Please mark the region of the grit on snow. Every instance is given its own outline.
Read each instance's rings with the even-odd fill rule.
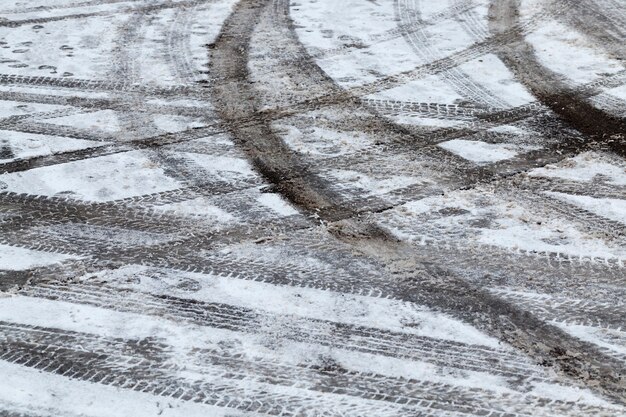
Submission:
[[[382,417],[427,416],[569,417],[626,416],[626,4],[618,0],[14,0],[0,3],[0,415],[9,417],[234,416]]]

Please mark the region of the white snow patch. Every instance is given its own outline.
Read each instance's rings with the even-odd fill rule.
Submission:
[[[535,98],[527,91],[521,83],[517,82],[511,72],[495,54],[489,53],[459,66],[460,70],[467,74],[478,83],[484,86],[491,92],[500,99],[503,100],[512,106],[518,106],[534,102]]]
[[[411,241],[416,241],[422,238],[447,240],[450,236],[454,236],[456,244],[463,245],[463,240],[459,240],[458,236],[464,236],[462,239],[486,245],[496,246],[515,251],[558,253],[575,257],[591,257],[603,259],[626,259],[626,248],[602,239],[573,224],[566,218],[557,216],[551,217],[534,213],[526,208],[522,203],[504,196],[478,190],[450,192],[443,196],[426,198],[408,203],[382,216],[383,223],[387,217],[391,222],[389,227],[399,238]],[[443,209],[451,212],[446,215],[440,215]]]
[[[626,224],[626,199],[596,198],[580,195],[575,195],[556,192],[545,192],[549,195],[564,201],[572,203],[586,210],[594,213],[600,216]]]
[[[206,126],[206,123],[202,122],[202,119],[182,116],[155,114],[152,115],[152,119],[157,128],[168,133],[173,133],[194,128]]]
[[[24,159],[33,157],[53,154],[63,152],[102,146],[108,143],[103,142],[97,142],[85,140],[63,137],[51,136],[13,131],[0,130],[0,146],[7,146],[13,154],[12,158],[0,158],[0,162],[6,162],[18,159]]]
[[[413,362],[409,363],[390,357],[384,357],[364,354],[358,356],[350,355],[349,352],[338,351],[334,353],[335,359],[347,368],[384,375],[397,375],[409,379],[430,381],[450,385],[470,388],[477,387],[489,391],[504,394],[515,395],[516,391],[507,382],[505,378],[485,372],[466,371],[461,374],[426,363],[420,362]],[[529,394],[542,398],[549,398],[555,400],[570,401],[602,407],[615,407],[588,390],[542,382],[533,382]],[[542,372],[537,370],[538,376]]]
[[[537,30],[526,37],[527,41],[533,46],[538,59],[548,68],[578,83],[588,83],[597,79],[602,74],[611,74],[624,69],[619,61],[611,59],[600,50],[596,45],[590,44],[587,39],[567,26],[553,20],[538,26]]]
[[[71,76],[81,79],[103,79],[110,64],[113,41],[119,32],[120,25],[124,23],[129,16],[112,14],[104,16],[93,16],[83,19],[69,19],[45,22],[42,29],[35,30],[32,23],[12,28],[0,28],[0,36],[9,48],[2,50],[7,59],[0,63],[1,73],[36,76],[67,77]],[[42,18],[45,11],[39,10],[30,13],[31,17]],[[68,13],[63,9],[56,9],[57,13]],[[26,18],[27,14],[23,14],[19,18]]]
[[[615,247],[609,246],[600,239],[594,238],[577,229],[566,221],[557,219],[550,219],[541,225],[524,222],[512,212],[508,212],[509,217],[504,217],[497,220],[499,227],[495,229],[484,229],[477,240],[488,245],[494,245],[515,250],[519,249],[527,251],[560,253],[577,257],[590,257],[604,259],[618,258],[626,261],[626,248]]]
[[[384,34],[394,30],[397,26],[394,17],[393,2],[367,2],[356,0],[346,0],[339,2],[307,0],[299,2],[298,7],[291,8],[291,14],[296,24],[296,29],[298,37],[307,48],[318,50],[325,50],[339,48],[351,43],[368,44],[367,40],[373,36]],[[359,15],[358,19],[351,18]]]
[[[596,345],[602,348],[607,349],[616,354],[626,356],[626,345],[622,342],[626,342],[626,333],[615,330],[581,325],[566,324],[555,321],[554,324],[561,329],[579,339]],[[619,339],[622,343],[608,343],[605,339]]]
[[[575,386],[569,386],[553,384],[538,381],[533,384],[529,394],[535,396],[543,398],[548,398],[567,402],[582,403],[594,406],[606,408],[613,410],[617,413],[621,413],[626,410],[618,408],[615,404],[611,404],[590,391],[581,389]]]
[[[328,129],[312,126],[307,129],[302,129],[289,125],[276,123],[272,126],[277,129],[283,139],[290,147],[298,152],[309,155],[330,156],[337,156],[351,154],[361,151],[371,146],[374,142],[369,136],[363,133],[355,132],[340,132]]]
[[[68,109],[68,106],[64,106],[40,103],[22,102],[7,100],[0,100],[0,117],[6,117],[18,115],[26,115],[34,113],[47,112],[63,109]]]
[[[525,151],[538,148],[526,146],[522,146],[504,143],[492,144],[480,141],[475,141],[456,139],[441,143],[437,145],[466,159],[481,164],[500,161],[510,159]]]
[[[626,101],[626,84],[620,86],[608,89],[605,90],[604,94],[609,94],[615,97]]]
[[[366,49],[357,49],[338,55],[320,59],[315,62],[330,76],[343,87],[354,87],[373,82],[381,78],[394,75],[411,70],[423,64],[422,60],[415,56],[403,39],[393,39],[375,44]]]
[[[90,130],[97,130],[112,133],[118,132],[120,129],[120,125],[118,119],[117,112],[110,110],[101,110],[96,112],[86,113],[82,113],[45,120],[48,123],[65,126],[70,126],[81,129]]]
[[[235,216],[214,205],[208,197],[198,197],[193,199],[179,202],[156,206],[153,207],[154,210],[172,212],[172,214],[192,215],[196,216],[207,217],[214,221],[217,224],[228,224],[236,220]]]
[[[196,99],[168,98],[151,98],[146,101],[147,104],[162,106],[175,106],[208,109],[212,109],[212,104],[206,101],[201,101]]]
[[[157,278],[147,272],[146,268],[134,266],[100,274],[97,279],[108,281],[112,285],[152,294],[173,296],[207,302],[222,303],[279,314],[287,320],[290,316],[295,315],[311,319],[324,320],[377,328],[476,345],[486,346],[498,349],[502,348],[499,342],[468,325],[442,314],[433,312],[424,307],[392,300],[339,293],[316,289],[274,285],[266,283],[206,274],[187,273],[183,274],[159,274]],[[185,282],[193,287],[193,291],[181,289]],[[134,281],[129,282],[127,277],[132,274]]]
[[[0,182],[6,183],[6,189],[14,192],[54,196],[58,194],[68,194],[75,198],[93,201],[107,201],[180,188],[180,184],[173,179],[165,175],[163,169],[149,160],[141,150],[94,158],[57,165],[38,168],[23,172],[11,173],[0,175]]]
[[[393,100],[409,102],[422,102],[446,104],[455,104],[463,98],[448,85],[437,75],[428,75],[416,80],[412,80],[399,86],[385,90],[366,96],[366,98],[388,100]]]
[[[341,183],[365,190],[372,195],[383,194],[415,184],[420,182],[420,180],[411,176],[402,176],[400,175],[382,179],[377,179],[360,172],[349,170],[333,170],[328,173]]]
[[[616,185],[626,185],[626,166],[622,163],[605,155],[593,152],[585,152],[574,157],[553,165],[548,165],[542,168],[538,168],[530,171],[529,176],[550,177],[583,182],[588,182],[596,180],[600,177],[607,182]]]
[[[498,133],[502,133],[514,135],[522,135],[528,133],[528,132],[521,128],[516,126],[510,125],[501,125],[489,129],[486,131]]]
[[[443,118],[425,117],[418,114],[399,114],[399,115],[388,116],[394,123],[412,126],[419,126],[438,127],[445,128],[456,127],[460,128],[468,122],[457,120],[452,120]]]
[[[248,179],[256,177],[256,174],[247,160],[243,158],[230,157],[217,155],[211,155],[187,152],[181,152],[182,155],[191,160],[199,166],[205,171],[218,179],[226,181],[231,181],[239,179]]]
[[[187,365],[184,361],[188,354],[197,348],[204,349],[232,345],[239,351],[246,351],[253,357],[267,357],[284,361],[297,361],[310,360],[315,353],[328,352],[327,346],[297,342],[282,338],[275,346],[267,347],[267,338],[273,339],[286,330],[283,321],[274,321],[261,324],[257,332],[246,333],[171,321],[154,316],[123,312],[80,304],[73,304],[61,301],[21,296],[0,297],[0,320],[12,323],[61,329],[68,331],[92,334],[108,338],[119,338],[132,339],[151,338],[159,340],[171,346],[171,360],[180,360],[183,365]],[[332,355],[340,355],[365,369],[373,356],[378,360],[384,358],[355,351],[344,351],[339,347],[332,347]],[[382,374],[403,376],[410,365],[416,367],[422,364],[405,359],[392,360],[400,366],[387,368]],[[369,363],[371,369],[377,366],[373,363]],[[482,385],[479,379],[474,379],[476,383]],[[490,339],[481,335],[481,339]]]
[[[474,39],[462,29],[459,23],[455,20],[448,20],[437,23],[437,25],[431,25],[426,27],[424,31],[429,45],[432,50],[430,60],[440,59],[468,48],[474,43]],[[418,45],[418,47],[424,48],[424,45]]]
[[[270,209],[276,213],[282,216],[288,216],[297,215],[299,212],[294,208],[286,202],[283,199],[279,194],[273,193],[261,193],[257,200],[260,204]]]
[[[398,375],[407,379],[437,383],[469,388],[481,388],[493,392],[514,394],[515,392],[507,387],[507,382],[504,377],[487,373],[488,369],[486,366],[485,372],[471,371],[465,371],[461,374],[451,369],[443,369],[439,366],[425,362],[411,362],[407,364],[406,361],[396,359],[392,357],[388,357],[363,354],[358,356],[342,351],[335,351],[332,358],[336,360],[344,367],[364,372],[370,372],[382,375]]]
[[[45,266],[71,259],[77,259],[77,257],[68,255],[37,251],[24,248],[5,245],[0,245],[0,270],[5,270],[18,271],[38,267]]]
[[[25,93],[39,95],[47,95],[63,97],[75,97],[99,99],[111,98],[111,93],[100,91],[83,91],[75,89],[70,89],[66,90],[62,89],[56,89],[48,87],[23,85],[16,86],[10,85],[0,85],[0,91]],[[30,103],[28,104],[41,105],[38,103]]]
[[[97,417],[111,417],[128,416],[139,417],[170,416],[205,417],[209,415],[217,417],[235,417],[239,415],[230,409],[168,398],[132,390],[118,388],[107,385],[75,380],[49,372],[43,372],[36,369],[0,361],[0,403],[16,411],[22,411],[29,415],[40,411],[45,415],[69,415]],[[41,410],[35,404],[44,406]]]

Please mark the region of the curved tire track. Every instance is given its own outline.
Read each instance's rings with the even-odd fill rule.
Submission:
[[[501,46],[496,53],[514,74],[518,80],[528,88],[539,101],[558,115],[568,124],[587,136],[587,145],[607,148],[622,156],[626,156],[626,120],[617,117],[607,113],[595,107],[569,87],[562,77],[542,65],[536,56],[533,47],[524,40],[524,35],[518,30],[517,39]],[[489,13],[490,17],[490,29],[495,35],[506,32],[510,32],[520,25],[519,6],[519,0],[509,0],[497,1],[493,0],[490,5]]]
[[[381,262],[401,280],[393,290],[395,296],[408,301],[415,301],[415,296],[433,307],[450,313],[521,350],[537,361],[553,367],[557,371],[582,386],[593,389],[622,404],[626,402],[623,364],[601,353],[593,346],[574,338],[500,299],[471,286],[466,282],[435,266],[426,264],[418,266],[415,252],[402,244],[391,242],[386,234],[374,226],[353,222],[339,221],[330,228],[331,233],[363,253]],[[227,83],[214,86],[212,90],[218,112],[224,123],[259,171],[290,201],[309,213],[323,212],[325,221],[355,210],[345,207],[340,196],[330,192],[327,184],[308,169],[306,163],[287,146],[272,130],[268,121],[260,118],[253,127],[240,127],[236,121],[245,117],[253,118],[260,104],[254,88],[251,84],[247,65],[250,41],[254,29],[260,21],[264,8],[271,5],[270,0],[242,0],[228,19],[218,40],[212,47],[213,69]],[[415,269],[424,267],[429,278],[417,278]],[[407,260],[413,260],[412,267],[406,268]]]
[[[424,29],[424,22],[421,17],[419,1],[414,0],[395,0],[394,3],[395,14],[402,32],[404,38],[416,55],[423,58],[427,62],[441,58],[435,47],[429,40],[429,36]],[[473,81],[472,78],[458,68],[454,68],[440,72],[439,76],[458,93],[463,97],[471,102],[474,102],[480,105],[498,108],[504,108],[508,107],[507,103],[500,99],[481,85]],[[485,38],[482,37],[477,40],[481,41]]]

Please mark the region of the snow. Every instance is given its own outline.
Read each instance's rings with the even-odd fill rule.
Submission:
[[[167,133],[173,133],[194,128],[203,127],[207,125],[199,118],[194,118],[182,116],[162,115],[153,115],[152,119],[157,128]]]
[[[6,117],[18,115],[28,115],[34,113],[47,112],[64,109],[68,109],[70,107],[49,104],[37,103],[21,102],[9,100],[0,100],[0,117]]]
[[[0,163],[102,146],[120,153],[65,163],[54,157],[26,171],[0,174],[2,224],[10,228],[0,246],[0,271],[21,271],[68,262],[80,269],[69,282],[45,281],[0,295],[0,323],[49,328],[47,344],[64,343],[64,330],[103,347],[110,341],[154,341],[160,354],[143,359],[154,362],[157,381],[203,382],[219,391],[222,385],[243,390],[242,400],[256,401],[255,394],[295,397],[296,414],[327,415],[360,406],[374,415],[402,415],[406,405],[321,390],[314,371],[330,363],[372,378],[404,378],[414,397],[431,385],[470,392],[475,403],[429,391],[437,403],[468,408],[436,412],[413,404],[415,413],[472,413],[481,401],[502,413],[535,415],[585,413],[584,405],[607,407],[617,415],[623,410],[536,363],[544,359],[536,352],[529,356],[498,339],[501,328],[485,316],[487,333],[469,324],[482,312],[456,312],[454,298],[437,308],[401,301],[404,296],[386,286],[397,277],[385,258],[389,248],[405,254],[419,281],[422,261],[458,251],[468,271],[442,261],[442,281],[450,268],[473,278],[485,271],[509,283],[506,260],[528,254],[528,262],[556,286],[572,267],[584,282],[586,264],[593,262],[588,285],[599,288],[596,276],[618,276],[626,261],[626,248],[616,223],[626,224],[626,198],[617,198],[626,186],[626,163],[612,153],[588,152],[528,172],[524,154],[560,140],[546,135],[538,121],[551,117],[497,56],[494,42],[474,47],[489,36],[488,0],[399,1],[369,0],[306,0],[269,2],[252,34],[247,71],[228,71],[214,78],[211,48],[238,0],[190,1],[22,0],[0,4],[0,73],[43,78],[2,81],[0,117],[25,116],[23,128],[44,129],[51,124],[98,135],[108,143],[15,131],[10,123],[0,133]],[[360,213],[352,220],[388,229],[400,242],[333,235],[330,220],[316,221],[259,174],[244,150],[255,141],[234,140],[235,125],[253,132],[258,126],[256,117],[220,124],[211,86],[197,83],[241,82],[244,75],[257,94],[251,102],[255,109],[271,109],[263,120],[328,188],[328,200]],[[241,416],[238,411],[108,386],[0,361],[0,410],[31,415],[95,416]],[[543,64],[573,87],[623,70],[623,65],[569,26],[556,22],[544,0],[523,0],[521,20],[548,19],[526,38]],[[624,359],[624,331],[604,328],[601,315],[597,327],[548,322],[618,360]],[[318,70],[298,61],[300,51],[283,28],[272,31],[287,3],[297,37],[328,79],[318,87],[305,79]],[[180,135],[156,149],[135,149],[128,140],[210,126],[223,133]],[[619,114],[626,89],[612,85],[588,102]],[[502,126],[500,118],[479,116],[534,103],[538,113]],[[519,170],[493,181],[465,181],[466,172],[497,175],[501,170],[488,165],[514,158]],[[40,196],[41,218],[20,222],[19,195]],[[292,366],[314,376],[289,385],[273,378]],[[380,115],[399,126],[393,137],[365,124]],[[364,106],[348,105],[338,90],[366,85],[352,91],[365,95]],[[64,16],[68,19],[12,27],[1,21]],[[55,249],[54,242],[71,255],[10,246],[17,233],[22,244]],[[206,354],[243,361],[233,376],[224,360],[211,363]],[[409,129],[417,142],[434,130],[435,140],[422,143],[398,140]],[[493,264],[471,264],[479,252],[494,253]],[[442,113],[410,112],[410,106],[425,103]],[[191,311],[225,323],[190,321]],[[86,203],[105,217],[79,216]],[[133,215],[125,227],[114,226],[127,208]],[[43,77],[56,77],[76,83],[61,88]],[[549,191],[553,182],[560,186],[588,195]],[[457,7],[471,7],[473,14],[444,15]],[[128,363],[113,358],[106,363],[128,372]],[[67,199],[65,205],[45,204],[45,196]],[[193,239],[197,232],[205,236],[189,248],[181,238]],[[558,300],[538,293],[558,313]],[[343,378],[333,381],[325,378],[339,389],[349,389]],[[594,197],[595,185],[615,198]],[[557,266],[545,257],[574,258]],[[434,145],[447,131],[458,138]],[[592,303],[621,283],[612,281]],[[405,102],[392,112],[384,101]],[[355,330],[352,326],[373,329],[368,337]],[[418,18],[414,28],[405,24],[407,15]],[[83,241],[103,249],[82,251]],[[569,204],[615,223],[573,210]],[[82,108],[33,102],[71,103]],[[235,115],[239,109],[229,108],[218,113]],[[165,224],[172,217],[185,228]],[[70,16],[96,12],[102,16]],[[207,302],[217,308],[201,310]]]
[[[107,143],[103,142],[99,142],[63,137],[51,136],[14,131],[0,130],[0,147],[8,147],[13,155],[11,158],[4,158],[0,157],[0,163],[46,155],[95,147],[106,145]]]
[[[362,48],[348,48],[339,55],[318,59],[317,64],[338,83],[346,88],[374,81],[383,76],[409,70],[424,63],[421,59],[414,54],[399,34],[396,38],[373,43],[366,41],[372,34],[373,27],[376,32],[384,32],[395,28],[393,2],[383,2],[375,3],[352,0],[330,3],[307,0],[292,9],[292,16],[297,25],[297,33],[303,44],[310,50],[323,50],[341,47],[347,44],[368,42],[369,46]],[[349,18],[359,12],[359,19]]]
[[[260,204],[270,209],[276,213],[282,216],[288,216],[297,215],[299,212],[285,201],[279,194],[273,193],[263,193],[256,199]]]
[[[0,72],[7,74],[14,74],[38,76],[51,76],[55,77],[72,76],[77,78],[92,79],[102,78],[110,62],[110,51],[119,25],[123,23],[127,16],[113,14],[106,16],[95,16],[84,19],[72,19],[49,22],[44,24],[42,29],[36,29],[34,25],[26,25],[15,28],[0,27],[0,38],[7,43],[6,62],[0,64]],[[28,18],[25,14],[19,18]],[[35,15],[41,16],[38,10]]]
[[[328,347],[285,340],[271,348],[263,348],[264,338],[271,337],[272,333],[288,331],[281,320],[263,323],[256,329],[260,334],[238,332],[210,327],[178,323],[158,317],[116,311],[80,304],[71,304],[66,302],[20,296],[0,297],[0,321],[58,329],[74,332],[81,332],[106,338],[142,339],[146,338],[157,339],[172,346],[171,359],[185,365],[185,357],[194,350],[212,348],[219,346],[232,346],[248,351],[254,357],[272,357],[287,361],[310,361],[317,352],[328,352]],[[345,350],[338,346],[332,348],[332,355],[354,362],[369,363],[370,370],[372,355],[350,350]],[[466,337],[463,331],[469,327],[449,319],[441,322],[444,327],[439,331],[446,333],[447,328],[455,329],[461,337]],[[404,364],[404,367],[391,367],[381,373],[388,375],[406,374],[404,370],[412,361],[405,359],[395,359],[396,364]],[[481,341],[491,344],[498,343],[471,329],[467,337],[478,336]],[[412,368],[418,372],[432,366],[417,361]],[[433,328],[437,327],[437,322],[433,322]],[[377,356],[376,361],[384,360]],[[480,379],[475,379],[481,386]],[[281,296],[280,290],[276,295]]]
[[[614,354],[624,357],[626,356],[626,333],[616,330],[600,328],[582,325],[566,324],[558,322],[553,323],[563,330],[573,335],[579,339],[593,344],[599,347],[610,351]],[[612,343],[606,340],[616,339]]]
[[[410,102],[421,102],[447,104],[455,104],[464,98],[454,91],[450,86],[445,83],[436,75],[428,75],[416,80],[412,80],[399,86],[366,96],[367,98],[395,100]]]
[[[452,1],[450,0],[445,0],[436,2],[428,1],[419,1],[415,3],[419,5],[419,9],[422,19],[427,22],[428,20],[432,18],[439,13],[444,12],[450,5]]]
[[[190,215],[209,218],[219,225],[227,225],[236,221],[238,219],[231,214],[212,204],[210,199],[206,197],[198,197],[192,199],[179,202],[160,205],[153,208],[157,211],[170,212],[171,214]]]
[[[626,166],[624,163],[606,155],[594,152],[584,152],[573,158],[567,159],[557,164],[549,165],[545,167],[535,169],[529,172],[530,176],[557,178],[581,182],[600,181],[615,185],[622,186],[626,185]]]
[[[296,24],[296,30],[299,38],[305,46],[310,48],[333,49],[357,41],[363,42],[373,35],[396,29],[396,22],[394,22],[393,2],[367,2],[352,0],[337,2],[324,2],[312,0],[299,1],[297,7],[291,7],[291,14]],[[359,15],[358,19],[346,17]]]
[[[625,84],[618,87],[611,88],[605,90],[605,93],[626,101],[626,84]]]
[[[509,218],[497,219],[498,228],[484,230],[477,241],[485,244],[498,246],[514,250],[520,250],[539,253],[546,252],[558,253],[580,258],[587,257],[606,259],[616,258],[614,259],[626,260],[626,248],[611,246],[599,239],[595,239],[576,228],[564,220],[550,220],[540,225],[527,223],[522,220],[521,216],[508,212]]]
[[[537,213],[527,207],[522,196],[508,196],[478,189],[474,190],[452,192],[440,197],[430,197],[408,203],[383,215],[382,224],[387,225],[399,238],[417,243],[424,237],[430,240],[441,240],[449,244],[462,245],[469,243],[505,248],[514,252],[541,253],[550,252],[572,257],[626,260],[626,249],[617,242],[603,239],[585,228],[574,224],[565,217]],[[400,216],[402,227],[398,227],[393,220],[395,216]],[[453,214],[442,216],[438,213],[454,208]],[[455,243],[450,240],[449,235],[455,236]]]
[[[393,115],[389,117],[393,122],[400,124],[436,128],[450,128],[454,127],[461,128],[465,126],[466,122],[462,121],[450,120],[443,118],[443,119],[431,117],[424,117],[419,115],[405,114],[401,114],[399,115]]]
[[[289,286],[278,286],[266,283],[232,278],[217,275],[201,274],[162,273],[157,275],[143,267],[133,266],[109,273],[98,274],[96,280],[108,282],[115,286],[158,295],[167,295],[206,302],[221,303],[279,314],[284,317],[298,316],[311,319],[324,320],[389,330],[459,342],[496,348],[502,348],[498,341],[461,322],[443,314],[430,311],[425,308],[393,300],[337,293],[310,288],[301,288]],[[195,291],[181,289],[185,283],[191,284]]]
[[[256,174],[247,160],[240,158],[226,156],[199,154],[201,153],[181,152],[183,156],[197,164],[203,170],[210,174],[213,179],[227,181],[244,180],[256,177]]]
[[[7,92],[14,92],[38,95],[66,97],[74,97],[98,99],[104,99],[111,98],[112,94],[110,92],[98,91],[88,91],[73,89],[61,89],[49,88],[41,86],[37,86],[21,85],[17,86],[13,85],[0,85],[0,91]],[[41,104],[35,103],[34,106],[38,106]]]
[[[426,37],[434,53],[431,57],[431,60],[445,58],[445,57],[461,51],[471,46],[475,41],[471,36],[461,29],[459,22],[452,20],[448,20],[428,27],[424,31]]]
[[[29,249],[14,246],[0,245],[0,270],[4,270],[19,271],[37,267],[46,266],[71,259],[77,259],[77,257],[68,255],[46,252],[37,251]]]
[[[393,39],[375,44],[366,49],[351,50],[340,55],[318,59],[317,64],[331,77],[344,88],[360,86],[373,82],[385,76],[396,74],[413,69],[423,63],[411,51],[402,39]]]
[[[617,72],[624,68],[619,61],[611,59],[600,51],[597,47],[588,43],[584,36],[572,30],[567,26],[555,21],[550,21],[538,26],[537,30],[527,36],[526,40],[534,47],[537,57],[543,65],[555,72],[563,75],[573,81],[580,83],[587,83],[595,80],[602,74],[609,74]]]
[[[547,192],[546,194],[566,202],[576,205],[583,209],[594,213],[602,217],[626,224],[626,194],[625,199],[605,198],[596,198],[587,196],[568,194],[556,192]]]
[[[409,186],[420,182],[420,179],[410,176],[400,175],[379,179],[359,171],[349,170],[332,170],[328,172],[328,174],[342,183],[349,184],[353,187],[357,187],[365,191],[371,195],[382,194]]]
[[[55,6],[67,6],[67,3],[59,0],[46,0],[45,2],[37,1],[29,1],[22,5],[18,3],[14,6],[23,6],[20,9],[28,5],[28,9],[20,11],[16,13],[5,13],[8,19],[17,21],[36,18],[47,18],[63,16],[68,16],[74,14],[92,13],[108,11],[112,13],[121,11],[118,9],[125,9],[132,5],[132,1],[121,1],[117,0],[113,2],[107,2],[103,4],[95,4],[89,5],[89,3],[80,2],[73,7],[65,7],[55,8]]]
[[[486,87],[495,96],[513,106],[519,106],[536,101],[534,98],[521,84],[515,80],[513,75],[510,71],[495,54],[490,53],[460,65],[459,69],[466,73],[476,82]]]
[[[307,156],[318,156],[331,157],[352,154],[366,149],[370,147],[374,144],[374,139],[366,134],[358,132],[339,132],[334,130],[311,126],[312,127],[300,128],[293,125],[274,123],[272,127],[280,134],[282,139],[294,150]]]
[[[115,133],[120,131],[120,126],[117,112],[112,110],[100,110],[100,111],[85,113],[81,113],[57,118],[47,119],[46,122],[49,123],[64,126],[71,126],[77,128],[88,130],[98,130],[110,133]]]
[[[13,410],[23,412],[28,415],[37,415],[40,411],[43,415],[107,417],[131,416],[136,417],[171,416],[204,417],[208,415],[218,417],[237,417],[239,414],[229,409],[202,404],[177,400],[147,393],[70,379],[53,373],[40,371],[35,369],[0,361],[0,374],[4,377],[0,378],[0,403],[5,407],[9,407]],[[253,417],[249,412],[246,416]]]
[[[146,100],[146,104],[157,105],[161,105],[180,106],[185,107],[196,108],[211,109],[211,103],[204,101],[193,99],[185,99],[173,98],[169,99],[163,98],[154,98]]]
[[[28,171],[0,175],[0,182],[6,184],[6,190],[21,193],[27,193],[51,196],[64,195],[83,200],[100,202],[177,189],[181,187],[177,181],[165,175],[163,168],[151,162],[141,150],[121,153],[50,166],[32,169]]]
[[[496,162],[513,158],[525,150],[531,150],[527,147],[524,149],[518,146],[504,143],[502,144],[492,144],[479,141],[475,141],[456,139],[439,144],[439,146],[456,154],[468,160],[481,164]]]

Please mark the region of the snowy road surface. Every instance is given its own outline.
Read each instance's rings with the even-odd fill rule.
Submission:
[[[7,0],[0,2],[0,415],[9,417],[148,416],[361,416],[365,417],[444,416],[626,416],[626,3],[618,0]]]

